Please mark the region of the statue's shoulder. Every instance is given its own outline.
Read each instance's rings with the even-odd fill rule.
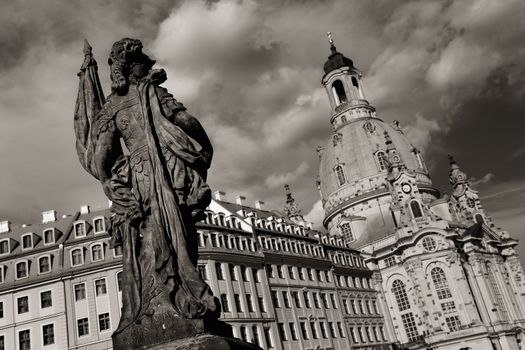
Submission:
[[[155,86],[156,93],[162,107],[164,113],[167,117],[171,117],[177,113],[181,111],[185,111],[186,109],[183,104],[175,99],[172,94],[168,92],[166,88],[159,86]]]

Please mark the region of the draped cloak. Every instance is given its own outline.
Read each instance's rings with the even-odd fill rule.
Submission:
[[[133,87],[138,90],[139,123],[145,135],[146,146],[137,162],[131,157],[134,167],[130,163],[130,156],[124,155],[121,148],[101,151],[111,152],[113,161],[110,178],[95,166],[100,150],[97,146],[101,135],[106,132],[115,132],[113,124],[117,111],[109,100],[90,122],[78,123],[75,115],[75,128],[89,128],[89,139],[79,140],[77,129],[77,149],[80,160],[85,169],[102,182],[105,193],[112,202],[111,232],[111,247],[123,246],[123,310],[119,326],[115,333],[119,333],[129,325],[154,312],[152,302],[169,302],[179,316],[190,318],[201,318],[210,313],[218,313],[218,308],[209,288],[196,269],[196,246],[188,246],[190,241],[195,241],[196,230],[190,212],[196,208],[204,209],[211,199],[210,190],[205,182],[209,161],[204,159],[185,132],[170,120],[159,100],[157,82],[146,80]],[[173,173],[183,174],[183,188],[174,184]],[[79,91],[79,99],[90,96],[81,77],[81,87]],[[139,183],[141,176],[148,176],[146,188]],[[132,215],[138,210],[143,216],[135,221]],[[167,161],[172,155],[176,161]],[[77,111],[80,104],[77,99]]]

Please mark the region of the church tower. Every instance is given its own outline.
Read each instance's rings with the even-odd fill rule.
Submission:
[[[434,349],[519,350],[524,342],[525,324],[525,276],[515,249],[517,243],[507,232],[496,229],[482,207],[477,193],[468,182],[467,176],[451,157],[449,178],[453,188],[452,195],[443,195],[434,187],[421,153],[407,138],[398,122],[387,123],[378,117],[375,109],[365,96],[362,79],[363,75],[351,59],[338,52],[329,33],[331,52],[325,64],[322,82],[330,102],[330,114],[331,134],[325,146],[317,149],[320,161],[318,185],[325,214],[323,223],[330,235],[340,237],[365,257],[367,265],[374,273],[372,283],[378,294],[378,306],[384,316],[390,340],[402,348],[423,350]],[[352,325],[349,330],[354,347],[374,347],[373,339],[360,332],[367,324],[364,316],[363,323]],[[351,304],[362,296],[357,293],[348,296]]]
[[[400,213],[392,210],[392,185],[389,181],[389,153],[396,153],[396,157],[403,165],[404,181],[397,181],[399,186],[404,185],[406,191],[410,182],[411,188],[417,189],[421,204],[436,199],[439,195],[439,191],[433,187],[425,165],[419,151],[406,138],[398,122],[388,124],[377,117],[375,108],[366,99],[362,80],[363,74],[352,61],[337,50],[330,35],[330,52],[324,67],[322,82],[331,105],[330,121],[332,128],[332,135],[326,145],[318,149],[320,160],[319,186],[325,215],[324,224],[332,235],[343,236],[356,247],[376,238],[379,232],[388,232],[399,220]],[[388,134],[388,145],[384,140]],[[413,214],[408,220],[415,219]]]

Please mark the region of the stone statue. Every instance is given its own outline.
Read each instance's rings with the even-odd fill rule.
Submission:
[[[211,190],[205,182],[213,151],[209,138],[200,123],[165,88],[158,86],[166,80],[165,70],[152,69],[155,62],[143,53],[141,41],[135,39],[125,38],[114,43],[108,60],[111,74],[111,94],[105,100],[97,72],[97,65],[86,40],[84,48],[85,59],[79,74],[80,82],[74,121],[77,151],[82,167],[101,182],[105,194],[112,201],[110,223],[111,247],[123,246],[122,313],[119,325],[113,335],[114,349],[139,349],[177,339],[191,337],[206,331],[206,325],[217,320],[220,310],[218,303],[196,269],[198,255],[195,222],[202,219],[204,211],[211,199]]]

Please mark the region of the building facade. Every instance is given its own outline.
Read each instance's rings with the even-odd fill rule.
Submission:
[[[378,293],[373,289],[372,272],[365,265],[361,254],[338,238],[312,230],[302,217],[288,187],[285,213],[264,210],[262,202],[257,202],[255,207],[247,206],[239,196],[235,203],[224,201],[224,193],[218,192],[207,210],[205,221],[198,224],[199,244],[199,271],[222,304],[222,319],[231,325],[235,337],[260,345],[263,349],[371,349],[387,347],[387,333],[379,307]],[[122,269],[121,250],[110,249],[107,228],[110,209],[92,211],[84,205],[76,215],[58,218],[54,211],[43,212],[43,223],[14,228],[6,221],[0,223],[0,349],[58,349],[112,349],[111,334],[117,328],[122,304],[120,274]],[[368,337],[366,342],[359,341],[359,335]]]
[[[402,348],[415,349],[448,349],[502,350],[523,348],[523,328],[525,324],[525,288],[522,267],[514,248],[517,243],[508,233],[497,228],[484,210],[477,193],[470,185],[465,174],[450,157],[450,182],[453,188],[451,195],[443,194],[434,187],[420,151],[409,142],[398,122],[387,123],[378,118],[375,109],[366,98],[363,87],[362,74],[347,57],[338,52],[331,41],[332,52],[324,66],[323,84],[327,92],[331,107],[330,121],[333,133],[325,146],[319,149],[320,165],[319,188],[325,213],[324,224],[331,236],[342,238],[354,248],[361,251],[373,273],[372,284],[380,292],[379,305],[384,316],[389,339]]]

